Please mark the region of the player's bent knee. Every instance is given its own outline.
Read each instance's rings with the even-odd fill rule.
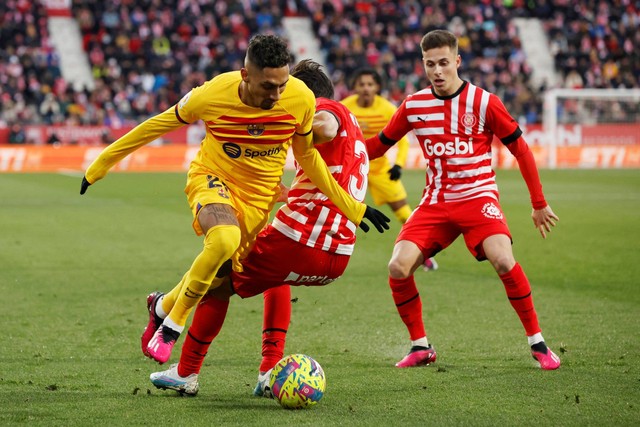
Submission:
[[[516,263],[514,258],[511,256],[505,255],[503,256],[499,256],[492,259],[490,261],[492,265],[498,274],[504,274],[512,270]]]
[[[392,259],[388,264],[389,276],[394,279],[404,279],[408,277],[412,274],[411,267],[410,265],[401,262],[401,261]]]

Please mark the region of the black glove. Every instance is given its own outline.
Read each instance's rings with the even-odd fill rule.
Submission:
[[[378,232],[383,233],[384,231],[389,229],[389,225],[390,219],[384,214],[376,209],[366,205],[366,209],[364,214],[364,218],[368,219],[378,231]],[[359,226],[366,234],[370,229],[369,225],[362,221]]]
[[[402,174],[402,168],[401,166],[396,164],[392,168],[388,170],[389,175],[391,180],[395,181],[399,180]]]
[[[87,177],[83,177],[81,185],[80,194],[83,195],[91,184],[91,182],[90,184],[86,178]]]

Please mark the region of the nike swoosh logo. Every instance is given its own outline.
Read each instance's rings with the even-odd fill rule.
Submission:
[[[184,294],[187,298],[200,298],[204,295],[203,294],[195,292],[194,292],[188,288],[187,289]]]

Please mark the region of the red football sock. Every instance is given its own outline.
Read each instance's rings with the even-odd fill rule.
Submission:
[[[187,332],[187,335],[184,341],[178,366],[178,373],[181,377],[185,377],[193,373],[199,373],[210,345],[222,328],[227,312],[229,304],[229,300],[221,300],[206,294],[196,307],[192,323]]]
[[[399,314],[406,326],[410,335],[410,340],[415,340],[425,337],[426,333],[423,320],[422,305],[421,299],[415,283],[413,275],[405,279],[394,279],[389,276],[389,284],[391,288],[393,299]]]
[[[538,321],[532,297],[530,284],[523,270],[517,262],[513,269],[506,273],[499,275],[504,285],[507,295],[512,306],[518,315],[525,329],[527,336],[531,336],[541,331]]]
[[[286,334],[290,323],[291,313],[291,295],[290,286],[285,285],[270,289],[263,293],[264,299],[263,332],[262,335],[262,360],[258,371],[265,372],[274,367],[277,362],[283,358],[286,339]]]

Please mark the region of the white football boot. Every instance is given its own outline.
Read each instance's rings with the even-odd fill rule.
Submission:
[[[164,371],[155,372],[150,375],[150,380],[154,386],[160,389],[169,389],[177,391],[181,394],[185,394],[191,396],[196,396],[199,390],[198,374],[191,374],[186,377],[181,377],[177,371],[178,363],[171,365],[169,369]]]
[[[273,398],[272,392],[270,388],[270,377],[272,369],[264,373],[259,373],[258,378],[258,382],[253,392],[254,397],[255,396],[269,398]]]

